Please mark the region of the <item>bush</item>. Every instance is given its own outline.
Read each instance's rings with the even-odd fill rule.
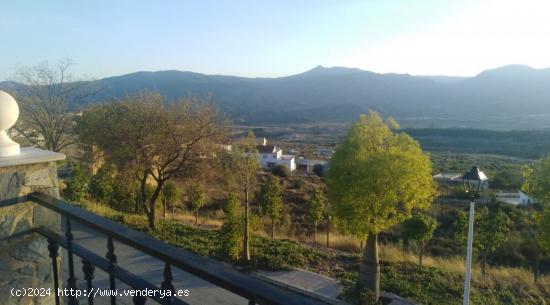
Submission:
[[[313,168],[313,173],[320,177],[324,177],[325,175],[325,169],[323,165],[321,164],[315,164]]]
[[[114,173],[114,167],[109,164],[104,164],[98,171],[91,179],[89,190],[91,197],[105,204],[112,196],[115,184],[113,177]]]
[[[279,164],[274,166],[271,171],[273,175],[274,175],[285,178],[290,176],[290,171],[286,166],[282,165]]]
[[[243,216],[243,212],[237,197],[235,194],[230,194],[224,207],[225,217],[224,223],[220,231],[221,245],[220,251],[222,255],[234,261],[238,260],[242,251],[244,230]]]
[[[64,192],[64,198],[70,201],[77,202],[82,202],[86,197],[88,191],[89,177],[85,172],[80,166],[76,166],[73,168],[71,180],[67,182],[67,187]]]

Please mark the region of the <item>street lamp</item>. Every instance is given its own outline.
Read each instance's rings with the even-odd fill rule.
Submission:
[[[469,215],[468,237],[467,244],[467,253],[465,270],[466,272],[465,276],[464,291],[463,305],[469,305],[470,284],[471,278],[471,265],[472,255],[473,233],[474,219],[475,199],[484,188],[488,178],[477,166],[473,166],[470,171],[464,174],[462,178],[464,185],[465,191],[471,195]]]

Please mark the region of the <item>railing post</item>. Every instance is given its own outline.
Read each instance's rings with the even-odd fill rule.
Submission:
[[[87,283],[88,305],[93,305],[94,303],[92,291],[92,281],[94,278],[94,272],[95,268],[88,260],[84,259],[82,259],[82,268],[84,275],[84,277]]]
[[[54,297],[55,303],[56,305],[60,305],[59,294],[58,295],[59,285],[59,276],[58,271],[59,273],[58,264],[58,259],[59,255],[58,251],[59,247],[53,240],[49,239],[48,240],[48,244],[49,256],[51,257],[52,261],[52,267],[54,286]]]
[[[74,267],[73,254],[72,245],[73,237],[70,218],[66,217],[66,229],[65,235],[67,239],[67,247],[69,271],[69,277],[67,281],[68,285],[69,291],[74,291],[76,294],[77,287],[76,282],[77,280],[74,273]],[[77,298],[75,294],[71,293],[68,297],[69,301],[69,305],[78,305],[79,303]]]
[[[117,261],[116,254],[115,256],[114,249],[114,244],[113,239],[110,235],[108,238],[107,248],[108,250],[106,257],[109,261],[109,278],[110,288],[112,292],[116,289],[115,280],[115,276],[114,274]],[[112,294],[110,297],[111,303],[111,305],[116,305],[116,296]]]
[[[164,280],[161,285],[161,289],[164,290],[168,290],[172,292],[170,293],[174,293],[175,290],[173,284],[172,286],[173,275],[172,277],[171,267],[169,263],[165,263],[164,272],[163,271]],[[164,304],[168,305],[172,303],[172,298],[171,296],[167,296],[166,298],[165,296]]]

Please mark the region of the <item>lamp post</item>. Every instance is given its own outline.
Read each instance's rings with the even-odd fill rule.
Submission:
[[[476,198],[483,189],[487,180],[487,176],[476,166],[473,166],[470,171],[463,175],[462,179],[464,183],[465,191],[471,195],[471,199],[469,213],[468,238],[467,241],[467,253],[465,271],[466,272],[465,277],[464,290],[463,305],[469,305],[470,286],[471,278],[471,263],[472,257],[473,235],[474,218],[475,200]]]

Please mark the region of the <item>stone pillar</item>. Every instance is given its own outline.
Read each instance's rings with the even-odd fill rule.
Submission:
[[[53,293],[54,293],[53,284],[51,259],[48,252],[46,239],[36,233],[32,233],[32,228],[42,226],[59,233],[61,222],[61,218],[59,214],[31,202],[14,203],[14,199],[36,191],[43,192],[58,197],[59,195],[56,161],[65,159],[65,155],[35,148],[22,148],[20,154],[9,157],[0,157],[0,303],[6,305],[44,305],[54,304]],[[52,296],[46,297],[12,296],[12,288],[51,288]]]

